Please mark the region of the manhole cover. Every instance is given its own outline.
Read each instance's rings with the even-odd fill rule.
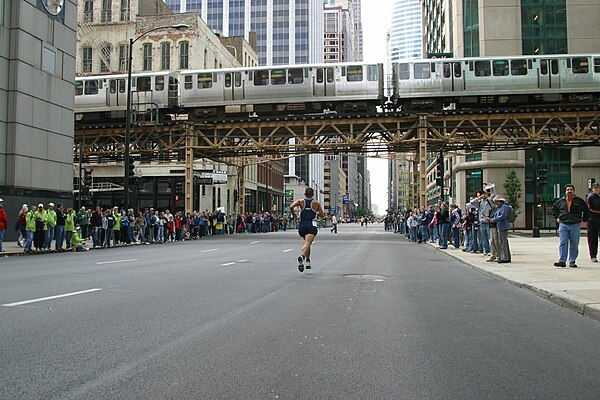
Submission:
[[[352,278],[357,279],[374,281],[379,282],[383,281],[390,278],[387,276],[382,275],[364,274],[345,274],[344,277]]]

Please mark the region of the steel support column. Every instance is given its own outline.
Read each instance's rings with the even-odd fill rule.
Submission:
[[[427,116],[422,114],[419,118],[418,138],[419,140],[419,152],[418,156],[419,168],[419,205],[420,207],[428,205],[427,204],[427,143],[428,133]]]
[[[193,212],[193,175],[194,153],[193,147],[194,143],[194,139],[193,130],[188,127],[185,132],[186,133],[185,144],[185,191],[185,210],[186,214]]]

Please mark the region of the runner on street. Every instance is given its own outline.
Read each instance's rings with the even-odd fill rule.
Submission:
[[[311,269],[310,252],[311,254],[311,245],[317,234],[317,216],[322,219],[325,214],[319,202],[313,199],[314,190],[308,186],[305,190],[305,199],[297,200],[289,206],[293,213],[296,207],[301,207],[299,227],[299,235],[304,239],[304,243],[302,253],[298,258],[298,271],[303,272],[306,266],[306,269]]]

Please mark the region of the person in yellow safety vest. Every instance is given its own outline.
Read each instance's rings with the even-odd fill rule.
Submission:
[[[57,217],[56,212],[54,209],[54,203],[50,202],[48,205],[48,209],[46,213],[46,226],[47,224],[45,235],[45,247],[49,252],[51,249],[51,243],[55,236],[55,229],[57,222]]]
[[[66,246],[66,250],[70,250],[71,246],[72,238],[74,233],[75,227],[76,214],[72,208],[68,208],[65,220],[65,234]]]
[[[37,207],[34,205],[32,205],[31,208],[26,215],[26,240],[24,248],[24,252],[28,253],[31,252],[32,242],[33,244],[33,238],[36,231],[36,213]]]
[[[80,227],[78,226],[75,231],[72,238],[72,248],[73,248],[77,251],[88,251],[89,249],[85,244],[85,240],[82,238],[81,233]]]
[[[37,205],[37,210],[35,214],[36,227],[34,237],[34,246],[38,252],[42,250],[45,246],[45,237],[47,228],[46,219],[47,216],[42,203]]]

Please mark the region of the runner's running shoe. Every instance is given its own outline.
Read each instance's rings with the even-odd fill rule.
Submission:
[[[303,255],[300,255],[298,258],[298,268],[299,272],[304,272],[304,261],[305,259]]]

